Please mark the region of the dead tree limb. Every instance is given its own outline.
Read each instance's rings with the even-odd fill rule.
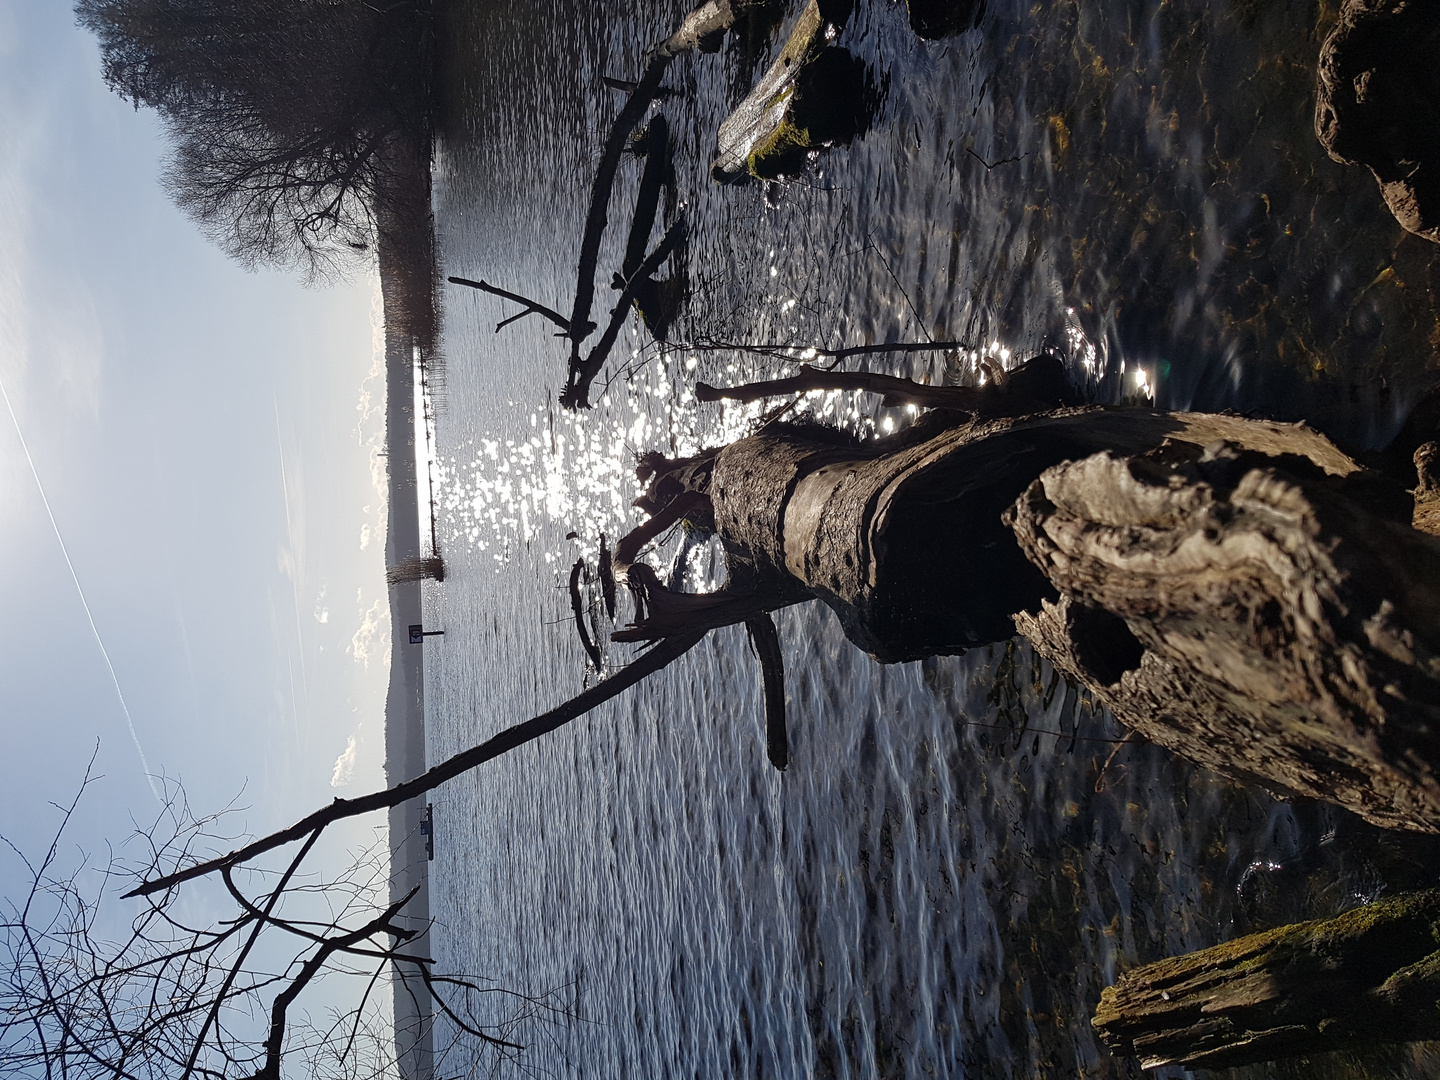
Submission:
[[[709,402],[725,399],[743,402],[751,402],[774,396],[829,390],[870,392],[882,395],[884,406],[916,405],[922,407],[975,411],[982,396],[982,388],[959,386],[930,386],[907,379],[873,372],[829,371],[804,364],[796,375],[779,379],[755,382],[729,388],[719,388],[703,382],[696,382],[695,394],[698,401]]]
[[[214,872],[249,861],[260,855],[317,834],[336,821],[400,805],[488,761],[505,754],[572,721],[668,665],[704,638],[704,630],[663,640],[621,670],[554,709],[500,732],[485,742],[449,758],[413,780],[354,799],[340,798],[289,827],[244,845],[223,856],[207,860],[144,881],[125,896],[149,896]]]
[[[635,279],[646,254],[663,186],[670,168],[668,124],[662,114],[657,113],[649,122],[638,152],[643,152],[645,161],[621,272],[617,279],[617,287],[623,288],[626,282]]]
[[[616,174],[628,137],[659,93],[661,81],[673,57],[698,46],[702,39],[729,27],[735,19],[730,0],[708,0],[690,13],[676,32],[651,50],[641,74],[620,113],[612,125],[593,181],[578,263],[577,287],[570,319],[571,352],[570,363],[573,370],[580,365],[580,345],[595,327],[590,318],[600,243],[608,221],[608,206]]]
[[[822,357],[839,361],[855,356],[870,355],[884,355],[911,352],[948,352],[971,351],[971,343],[958,341],[896,342],[843,347],[836,350],[817,346],[774,343],[740,343],[703,338],[696,341],[674,345],[677,351],[740,351],[772,356],[794,362],[801,361],[797,353],[812,352],[814,357]]]
[[[569,580],[569,592],[576,627],[582,643],[596,670],[602,668],[602,658],[596,642],[592,639],[585,625],[584,610],[580,586],[581,574],[586,565],[582,557],[573,565]]]
[[[685,237],[685,224],[682,218],[672,224],[659,244],[639,265],[633,275],[626,280],[611,314],[605,332],[582,363],[572,358],[567,386],[560,398],[562,405],[569,407],[589,407],[589,389],[612,349],[627,316],[637,290],[673,252]]]
[[[695,389],[697,400],[704,402],[726,399],[748,402],[785,394],[832,390],[869,392],[882,395],[882,404],[890,408],[905,405],[991,415],[1019,415],[1067,404],[1079,404],[1078,396],[1069,384],[1060,359],[1043,353],[1005,373],[1003,378],[979,387],[926,385],[913,380],[879,373],[840,371],[803,365],[797,375],[722,389],[699,381]]]
[[[557,312],[546,306],[521,295],[493,286],[482,280],[474,280],[461,277],[452,276],[447,279],[452,283],[470,287],[524,305],[524,310],[497,323],[496,332],[510,323],[531,313],[540,314],[559,327],[563,333],[569,334],[570,322]]]

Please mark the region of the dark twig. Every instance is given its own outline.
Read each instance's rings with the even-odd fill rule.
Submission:
[[[493,286],[482,280],[473,280],[461,277],[450,276],[448,282],[469,287],[525,305],[524,310],[497,323],[496,332],[508,324],[533,313],[540,314],[561,328],[563,332],[568,333],[570,324],[561,314],[546,306],[521,295]]]
[[[581,574],[586,565],[583,558],[576,561],[570,574],[569,589],[575,624],[583,645],[595,668],[599,670],[602,665],[601,654],[595,642],[590,636],[585,624],[584,615],[584,606],[582,600],[580,585]]]

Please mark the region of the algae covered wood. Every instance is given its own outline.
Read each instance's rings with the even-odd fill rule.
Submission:
[[[1146,1069],[1169,1065],[1221,1068],[1382,1042],[1440,1039],[1440,891],[1429,891],[1383,900],[1330,919],[1291,925],[1134,969],[1104,990],[1091,1024],[1111,1050],[1139,1058]]]
[[[851,14],[852,0],[808,0],[800,11],[790,35],[777,58],[720,126],[711,176],[724,183],[753,177],[770,181],[802,172],[811,154],[830,146],[849,142],[867,129],[878,95],[868,65],[833,43]]]
[[[1062,672],[1089,687],[1122,724],[1197,763],[1275,791],[1333,801],[1384,827],[1440,832],[1440,542],[1410,527],[1396,506],[1393,519],[1370,502],[1360,476],[1328,478],[1307,459],[1256,454],[1227,441],[1207,446],[1175,441],[1146,456],[1103,453],[1046,469],[1008,515],[1020,545],[1061,597],[1016,615],[1017,628]]]

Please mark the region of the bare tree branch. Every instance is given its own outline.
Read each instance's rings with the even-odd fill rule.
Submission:
[[[483,743],[446,760],[414,779],[354,800],[340,798],[289,827],[245,845],[221,857],[208,860],[147,880],[124,895],[129,896],[153,895],[188,881],[249,861],[259,855],[320,832],[335,821],[396,806],[482,764],[561,727],[632,686],[688,651],[704,637],[704,630],[667,639],[612,676],[548,712],[507,729]]]

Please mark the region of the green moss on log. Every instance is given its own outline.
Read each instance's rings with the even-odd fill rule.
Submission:
[[[1174,1064],[1191,1067],[1221,1068],[1339,1049],[1358,1049],[1378,1043],[1440,1039],[1440,891],[1432,890],[1370,904],[1331,919],[1289,925],[1135,969],[1104,991],[1092,1023],[1100,1037],[1115,1051],[1138,1057],[1145,1068]]]

